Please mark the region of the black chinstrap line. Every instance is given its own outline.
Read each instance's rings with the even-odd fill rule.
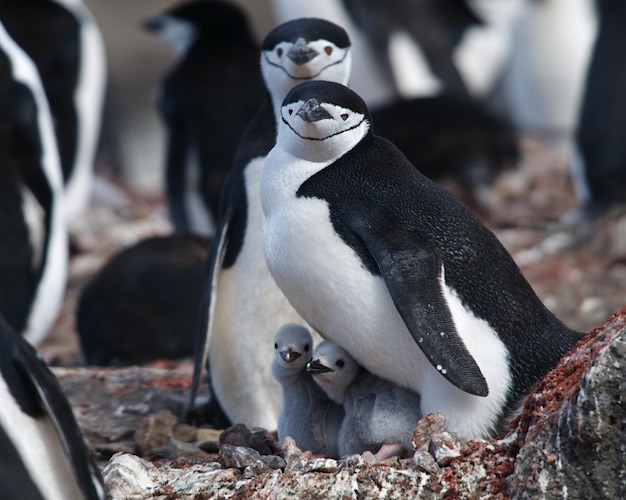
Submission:
[[[320,138],[307,137],[300,135],[282,116],[281,118],[284,123],[299,137],[306,140],[317,141],[322,141],[359,127],[365,120],[365,115],[358,123],[351,127],[347,129],[342,130],[327,136]]]
[[[297,77],[290,74],[282,65],[271,62],[268,58],[266,53],[262,54],[268,64],[272,66],[276,67],[280,69],[290,78],[294,80],[308,80],[313,79],[317,77],[324,71],[328,68],[343,62],[347,56],[349,50],[346,50],[342,58],[332,63],[325,66],[321,69],[316,74],[305,77]]]

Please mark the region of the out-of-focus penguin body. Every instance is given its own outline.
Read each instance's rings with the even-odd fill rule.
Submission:
[[[392,143],[373,134],[370,114],[362,100],[346,87],[330,82],[307,82],[292,90],[284,101],[276,146],[269,153],[261,181],[261,197],[264,214],[264,244],[266,260],[272,276],[298,312],[320,335],[340,345],[370,372],[421,394],[422,413],[438,412],[444,414],[451,429],[465,439],[492,436],[503,429],[533,385],[583,336],[562,325],[542,304],[506,250],[472,212],[448,192],[422,175]]]
[[[82,212],[89,202],[96,152],[98,144],[106,82],[106,59],[103,42],[97,24],[82,0],[6,0],[0,7],[0,18],[10,35],[31,58],[37,67],[54,121],[54,129],[63,172],[66,214],[70,218]]]
[[[10,324],[35,345],[42,340],[51,328],[60,309],[67,277],[68,239],[63,204],[62,175],[50,112],[36,68],[28,56],[13,40],[0,23],[0,55],[2,67],[2,106],[0,148],[2,157],[0,191],[0,257],[0,308]]]
[[[202,272],[209,242],[203,238],[187,234],[174,234],[147,238],[115,255],[84,288],[80,297],[77,310],[77,329],[80,336],[85,363],[89,365],[126,365],[141,364],[159,359],[176,359],[193,356],[196,330],[202,293]]]
[[[626,20],[626,4],[608,0],[597,1],[599,16],[599,29],[588,70],[576,137],[577,149],[576,165],[577,183],[579,197],[584,206],[591,214],[604,210],[614,202],[624,202],[626,198],[626,136],[624,131],[626,124],[626,101],[623,96],[626,85],[626,67],[620,47],[626,46],[626,34],[622,28]]]
[[[264,95],[264,89],[258,63],[259,49],[251,34],[244,14],[240,8],[230,2],[210,0],[196,0],[176,5],[164,13],[147,19],[144,24],[145,28],[168,41],[181,58],[164,80],[161,86],[158,107],[166,126],[167,149],[166,160],[166,184],[170,216],[177,231],[188,231],[207,236],[213,233],[218,209],[220,192],[225,179],[233,164],[235,152],[245,128],[258,109]]]
[[[5,498],[80,499],[101,499],[105,497],[103,485],[98,470],[90,456],[69,404],[54,376],[32,347],[14,331],[0,315],[0,450],[0,490]]]

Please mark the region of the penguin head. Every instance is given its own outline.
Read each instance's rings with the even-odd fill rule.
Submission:
[[[347,84],[351,67],[351,46],[349,37],[344,29],[326,20],[315,18],[300,18],[282,24],[270,32],[263,41],[261,52],[261,68],[266,85],[271,94],[278,97],[278,103],[282,100],[287,92],[297,84],[312,79],[334,81]]]
[[[281,327],[277,332],[274,339],[274,361],[285,367],[289,367],[299,371],[304,368],[311,359],[313,350],[312,348],[313,342],[311,334],[304,326],[293,323],[289,323]]]
[[[355,93],[343,85],[334,82],[318,81],[304,82],[291,90],[283,102],[281,110],[281,123],[278,130],[277,144],[296,157],[315,162],[326,162],[340,157],[361,141],[371,130],[371,117],[363,100]]]
[[[160,14],[148,17],[142,23],[144,29],[156,35],[167,43],[177,56],[183,56],[200,36],[211,46],[215,48],[225,46],[234,42],[254,44],[253,38],[245,15],[239,7],[229,2],[221,0],[192,0],[177,5]]]
[[[354,380],[359,369],[359,365],[354,358],[338,345],[329,341],[324,341],[315,348],[311,361],[307,364],[307,370],[313,377],[315,381],[333,401],[342,404],[345,397],[346,390]]]

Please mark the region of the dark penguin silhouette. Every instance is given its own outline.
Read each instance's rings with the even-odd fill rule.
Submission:
[[[54,128],[62,166],[65,189],[65,210],[69,218],[78,214],[86,207],[89,200],[93,175],[94,161],[98,143],[106,81],[106,60],[103,42],[97,25],[91,14],[82,1],[44,0],[6,0],[0,3],[0,18],[10,35],[31,58],[38,69],[54,121]]]
[[[265,164],[265,156],[274,145],[280,106],[288,91],[302,81],[322,79],[346,83],[349,79],[351,60],[351,44],[346,32],[334,23],[319,18],[300,18],[279,25],[266,35],[261,47],[260,63],[268,95],[242,137],[233,168],[224,184],[216,234],[208,259],[202,310],[203,316],[200,324],[191,399],[192,404],[208,358],[211,384],[215,396],[232,422],[275,430],[280,409],[281,388],[272,375],[269,360],[273,355],[273,338],[279,328],[286,323],[304,323],[276,285],[268,270],[263,256],[262,229],[263,216],[259,196],[259,180]]]
[[[515,128],[506,120],[490,111],[479,101],[469,97],[461,97],[445,93],[436,96],[398,100],[371,112],[377,133],[394,143],[422,174],[438,182],[448,179],[455,179],[467,194],[483,208],[488,207],[489,186],[498,174],[517,165],[520,157]]]
[[[623,2],[608,0],[598,0],[599,29],[588,70],[576,137],[577,150],[576,166],[578,177],[579,197],[586,212],[590,215],[597,214],[605,210],[613,203],[626,201],[626,118],[626,101],[623,96],[626,85],[626,65],[624,64],[622,48],[626,46],[626,33],[623,28],[626,24],[626,6]]]
[[[489,437],[503,431],[533,386],[583,335],[566,327],[543,305],[504,247],[470,210],[447,191],[421,174],[392,143],[373,134],[371,114],[360,97],[343,85],[322,81],[304,83],[293,89],[284,100],[276,145],[268,155],[261,179],[261,200],[264,213],[264,251],[268,268],[286,297],[312,328],[350,353],[358,363],[374,374],[420,394],[423,414],[438,412],[445,416],[450,429],[464,439]]]
[[[218,209],[219,195],[224,180],[233,163],[235,151],[245,127],[256,112],[263,98],[264,90],[258,63],[259,49],[250,32],[246,18],[240,8],[230,2],[210,0],[183,2],[161,14],[151,17],[144,22],[145,28],[168,41],[181,58],[162,82],[158,106],[166,127],[167,144],[166,161],[166,185],[170,216],[176,231],[190,231],[204,235],[212,234]]]
[[[89,453],[70,406],[58,382],[35,350],[11,328],[0,314],[0,450],[0,490],[4,498],[20,498],[103,499],[105,494],[99,472]]]
[[[24,335],[32,343],[36,344],[42,340],[52,326],[60,309],[67,276],[68,237],[63,210],[62,176],[50,113],[35,66],[27,55],[11,38],[0,23],[0,78],[1,82],[0,115],[0,309],[14,329]]]
[[[77,312],[77,326],[85,362],[90,365],[128,365],[141,364],[158,359],[175,359],[194,355],[195,333],[202,293],[202,270],[209,242],[197,236],[182,234],[158,236],[145,239],[115,255],[86,286],[80,296]]]
[[[402,33],[410,39],[422,53],[432,77],[439,81],[442,90],[457,96],[467,96],[468,92],[453,58],[455,48],[459,43],[464,30],[468,27],[482,24],[480,20],[464,1],[454,0],[425,0],[414,2],[402,0],[342,0],[350,16],[366,37],[382,68],[391,74],[390,44],[394,34]],[[411,61],[404,62],[411,66]]]

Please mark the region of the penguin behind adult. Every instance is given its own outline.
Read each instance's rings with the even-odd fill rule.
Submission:
[[[392,143],[373,134],[370,112],[360,97],[344,86],[330,82],[306,82],[291,91],[284,101],[276,145],[268,155],[261,181],[261,198],[264,215],[264,250],[269,271],[294,307],[321,336],[340,345],[370,372],[421,394],[423,413],[439,412],[445,416],[450,429],[464,439],[491,437],[502,432],[533,386],[583,335],[566,327],[543,305],[504,247],[470,210],[447,191],[423,176]]]
[[[586,79],[586,83],[576,136],[577,153],[575,160],[576,185],[583,210],[589,216],[595,216],[604,211],[614,203],[623,203],[626,199],[626,144],[624,131],[626,126],[626,102],[623,97],[623,90],[626,86],[626,70],[619,47],[623,47],[626,40],[626,35],[622,28],[626,20],[626,3],[601,0],[597,2],[599,18],[599,29]]]
[[[103,499],[105,494],[100,474],[89,453],[70,406],[58,382],[35,350],[0,316],[0,450],[0,488],[3,498],[72,499]]]
[[[65,199],[65,210],[69,220],[83,211],[89,202],[100,129],[106,82],[106,56],[103,42],[97,23],[82,0],[5,0],[0,5],[0,18],[10,35],[31,58],[38,69],[54,121],[56,138],[63,172]]]
[[[84,362],[89,365],[137,365],[160,359],[177,359],[194,356],[195,332],[202,293],[202,271],[207,252],[209,241],[198,236],[186,234],[173,234],[146,238],[116,254],[82,290],[77,309],[77,329],[80,337]]]
[[[339,457],[371,451],[380,461],[395,455],[402,457],[413,455],[412,437],[414,430],[421,416],[421,402],[419,394],[376,376],[359,366],[355,359],[337,344],[329,341],[324,341],[315,348],[307,369],[314,380],[334,401],[343,405],[345,416],[337,433],[337,451]]]
[[[10,324],[33,344],[41,342],[52,326],[60,310],[67,277],[68,238],[63,207],[62,173],[49,109],[35,65],[0,24],[0,53],[2,88],[2,100],[0,151],[2,158],[0,169],[0,207],[0,308]]]
[[[462,196],[478,210],[488,210],[491,206],[491,185],[498,175],[517,166],[521,157],[517,141],[517,132],[510,122],[489,109],[481,102],[473,98],[443,93],[435,96],[401,99],[372,111],[372,117],[378,134],[392,141],[421,173],[440,183],[452,181],[461,189]]]
[[[194,0],[179,3],[161,14],[148,18],[144,23],[144,28],[169,42],[180,59],[161,83],[158,107],[166,128],[167,146],[165,170],[167,197],[171,219],[176,231],[189,231],[206,236],[213,234],[218,208],[219,194],[225,178],[233,163],[235,152],[245,128],[262,102],[264,89],[258,63],[259,48],[252,35],[244,12],[232,2],[217,0]]]
[[[259,196],[259,182],[266,155],[274,144],[280,106],[287,92],[300,82],[310,79],[325,79],[346,83],[349,77],[351,57],[349,37],[341,27],[322,19],[304,18],[287,22],[273,29],[265,38],[261,46],[260,63],[268,94],[264,104],[248,127],[239,147],[235,162],[223,188],[216,235],[208,257],[202,320],[198,337],[197,356],[191,395],[192,405],[208,357],[211,384],[215,395],[232,422],[275,429],[281,404],[280,387],[272,376],[268,359],[272,358],[273,337],[278,329],[286,323],[304,323],[277,287],[266,266],[262,246],[262,214]]]

